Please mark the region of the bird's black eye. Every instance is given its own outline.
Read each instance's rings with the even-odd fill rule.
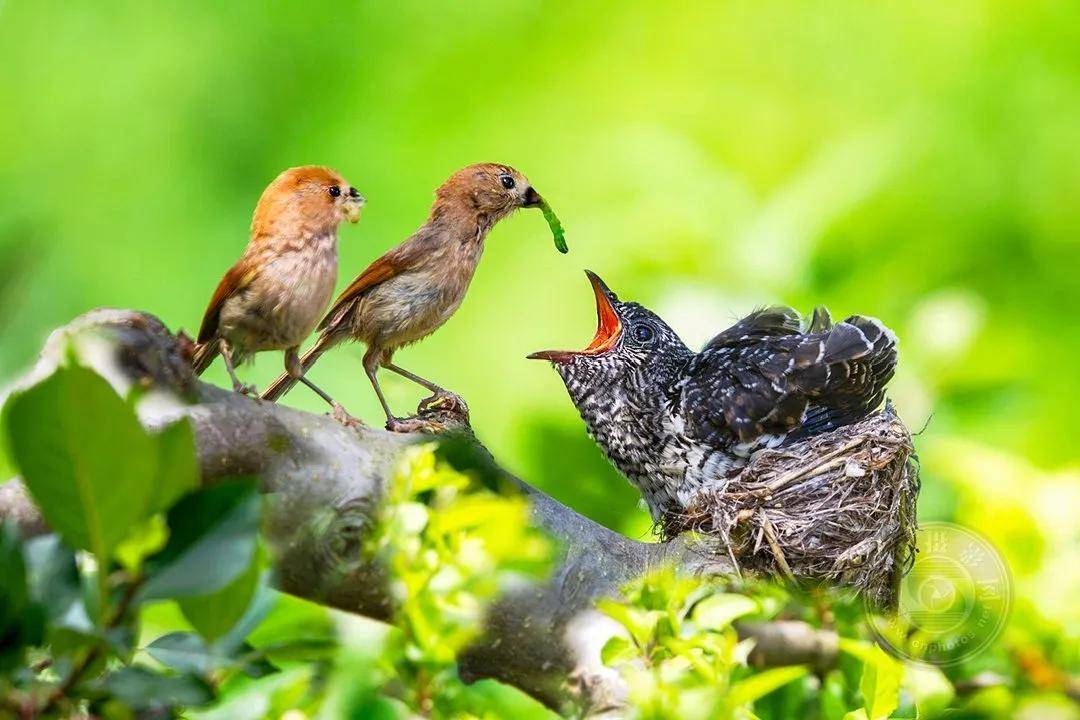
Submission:
[[[646,343],[651,342],[654,338],[654,332],[652,328],[645,324],[638,324],[633,329],[633,333],[636,340],[641,343]]]
[[[339,186],[335,185],[329,187],[328,191],[331,197],[338,198],[341,194],[341,190]]]
[[[509,175],[500,175],[500,181],[502,185],[505,189],[513,189],[515,186],[515,182],[514,178]]]
[[[359,197],[359,193],[356,189],[355,187],[351,187],[348,193],[350,197],[355,198]]]

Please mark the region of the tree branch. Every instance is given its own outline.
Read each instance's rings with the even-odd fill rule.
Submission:
[[[192,377],[181,343],[154,316],[130,311],[98,310],[87,314],[52,334],[36,367],[17,385],[26,386],[51,373],[70,341],[83,359],[124,393],[135,383],[148,390],[137,409],[146,426],[160,426],[186,414],[194,424],[204,483],[243,474],[257,476],[270,500],[263,530],[273,550],[277,585],[285,591],[341,609],[378,619],[390,617],[392,607],[383,571],[362,558],[361,543],[379,511],[385,482],[403,448],[421,438],[369,428],[347,428],[329,418],[254,400],[203,383]],[[534,519],[560,542],[563,553],[550,580],[543,586],[518,591],[500,599],[489,615],[485,635],[460,658],[460,672],[466,680],[493,677],[515,686],[555,708],[575,704],[595,713],[618,707],[626,692],[619,676],[600,662],[600,649],[615,630],[614,623],[591,608],[598,597],[614,595],[624,583],[663,563],[676,563],[691,573],[730,572],[727,562],[698,554],[678,538],[663,544],[637,542],[598,525],[491,464],[500,480],[529,494]],[[751,661],[760,665],[810,663],[825,668],[835,663],[836,635],[798,622],[745,626],[739,633],[759,640]],[[0,520],[13,519],[27,536],[47,531],[23,486],[15,479],[0,488]],[[487,452],[472,439],[473,450],[485,456]]]

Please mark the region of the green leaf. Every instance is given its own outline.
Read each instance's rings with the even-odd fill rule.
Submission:
[[[758,602],[744,595],[724,593],[718,593],[705,598],[696,605],[693,612],[694,621],[702,628],[717,631],[725,629],[738,618],[755,612],[759,609]]]
[[[253,678],[261,677],[276,671],[276,667],[266,660],[264,651],[245,644],[229,649],[236,652],[229,654],[224,647],[217,645],[208,645],[199,635],[189,632],[173,632],[158,638],[146,648],[147,653],[164,665],[176,671],[204,676],[211,671],[223,668],[239,669]]]
[[[199,486],[200,476],[193,429],[189,419],[184,418],[160,430],[155,436],[158,448],[158,472],[149,504],[149,513],[157,513],[166,511],[182,496],[194,490]]]
[[[348,708],[350,717],[361,718],[365,720],[410,720],[410,718],[415,717],[401,701],[373,693],[352,697]]]
[[[838,648],[840,651],[848,654],[859,660],[861,663],[872,662],[874,657],[873,654],[874,644],[861,640],[844,637],[840,637],[838,641]]]
[[[601,650],[601,659],[604,665],[608,666],[612,666],[640,656],[640,653],[634,644],[627,638],[620,635],[610,637]]]
[[[860,690],[863,696],[865,709],[869,720],[885,720],[899,706],[899,687],[904,668],[900,662],[888,655],[880,647],[873,645],[864,664],[860,684]]]
[[[659,621],[665,614],[658,610],[645,610],[613,599],[603,598],[596,603],[596,608],[621,624],[641,647],[649,642],[655,631]]]
[[[821,710],[820,715],[823,720],[842,720],[847,710],[843,675],[838,669],[829,672],[826,676],[820,692],[820,704]]]
[[[28,588],[26,568],[22,550],[14,523],[5,523],[0,529],[0,671],[14,668],[20,664],[25,646],[41,643],[44,631],[44,610],[33,602]]]
[[[941,670],[934,666],[909,664],[904,666],[903,677],[901,685],[913,698],[919,719],[924,720],[937,716],[947,709],[955,696],[955,691],[952,685]]]
[[[282,715],[271,713],[271,702],[277,694],[293,685],[311,689],[314,683],[312,676],[312,668],[308,666],[301,666],[270,676],[261,678],[255,681],[237,684],[231,688],[227,687],[222,688],[220,701],[207,708],[185,711],[184,717],[193,720],[264,720],[268,718],[278,718]]]
[[[122,668],[108,676],[105,681],[105,688],[119,699],[124,701],[136,710],[154,710],[182,706],[197,706],[206,704],[213,699],[213,692],[204,680],[194,675],[169,675],[156,673],[143,666],[132,666]]]
[[[216,660],[209,647],[198,634],[187,632],[173,632],[155,639],[146,649],[147,653],[159,662],[168,667],[181,672],[187,672],[203,675],[216,665]]]
[[[64,629],[87,636],[95,634],[96,630],[83,600],[83,588],[73,552],[56,534],[50,534],[29,540],[24,543],[23,552],[26,559],[31,594],[44,607],[49,623],[50,636]]]
[[[225,655],[231,655],[244,645],[246,641],[253,637],[256,630],[264,625],[268,615],[277,610],[285,599],[292,597],[270,589],[265,580],[257,585],[254,597],[243,615],[226,634],[214,642],[215,651]]]
[[[770,669],[752,675],[734,684],[730,689],[727,700],[731,707],[737,707],[746,703],[751,703],[781,687],[808,674],[810,669],[806,666],[791,666]]]
[[[5,428],[4,416],[0,414],[0,484],[16,476],[17,472],[13,460],[11,459],[7,441],[8,435]]]
[[[21,610],[30,603],[26,573],[26,569],[17,529],[14,521],[9,521],[0,526],[0,628],[4,621],[18,616]],[[4,636],[0,631],[0,639]]]
[[[161,552],[146,561],[148,579],[141,594],[142,600],[189,597],[217,592],[233,581],[250,566],[256,547],[261,500],[255,485],[249,482],[230,482],[203,489],[182,499],[168,512],[169,541]]]
[[[215,593],[182,598],[178,602],[184,615],[206,640],[213,641],[225,635],[241,618],[252,601],[259,581],[261,571],[260,552],[255,552],[246,570]]]
[[[102,564],[112,558],[112,551],[134,525],[144,519],[157,463],[157,451],[151,437],[143,430],[132,408],[120,398],[104,378],[81,366],[60,367],[50,377],[27,389],[13,393],[4,407],[4,423],[7,428],[12,455],[30,491],[47,522],[71,546],[93,552]]]
[[[145,558],[162,549],[168,540],[168,529],[163,518],[159,513],[148,518],[134,528],[128,536],[118,544],[115,550],[116,559],[120,564],[134,574],[138,573]]]
[[[491,679],[484,679],[460,688],[460,694],[453,701],[454,708],[465,717],[471,717],[494,718],[506,718],[538,720],[558,720],[560,716],[547,708],[538,701],[516,688]]]

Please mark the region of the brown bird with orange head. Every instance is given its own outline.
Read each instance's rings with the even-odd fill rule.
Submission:
[[[262,350],[284,350],[287,375],[323,393],[303,378],[297,347],[311,334],[330,301],[337,278],[337,230],[343,219],[356,223],[365,199],[336,171],[315,165],[284,170],[264,191],[254,212],[250,240],[242,255],[220,281],[205,312],[193,358],[194,371],[200,375],[220,353],[236,392],[254,393],[254,389],[238,381],[234,367]]]
[[[393,415],[376,378],[380,366],[414,381],[435,394],[424,403],[438,402],[468,412],[463,400],[443,388],[392,363],[395,350],[422,339],[440,327],[459,308],[482,254],[486,235],[497,222],[521,207],[543,207],[543,200],[521,173],[505,164],[481,163],[458,170],[436,190],[436,198],[426,223],[403,242],[375,261],[340,295],[320,325],[321,332],[315,345],[301,358],[301,374],[307,371],[324,352],[346,340],[362,341],[367,347],[362,364],[386,415],[388,429],[405,432],[426,428],[424,421],[399,419]],[[294,386],[296,378],[286,372],[263,394],[263,399],[276,400]],[[332,398],[320,393],[334,409],[335,418],[353,422]]]

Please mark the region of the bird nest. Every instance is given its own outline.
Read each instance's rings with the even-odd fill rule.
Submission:
[[[816,436],[784,448],[758,451],[738,475],[725,480],[723,487],[706,487],[692,500],[684,514],[664,522],[663,532],[669,535],[688,530],[696,531],[705,551],[730,558],[740,572],[779,574],[793,581],[823,581],[855,588],[869,601],[884,609],[895,607],[900,581],[915,559],[916,501],[919,489],[918,467],[909,431],[889,406],[858,423]]]

